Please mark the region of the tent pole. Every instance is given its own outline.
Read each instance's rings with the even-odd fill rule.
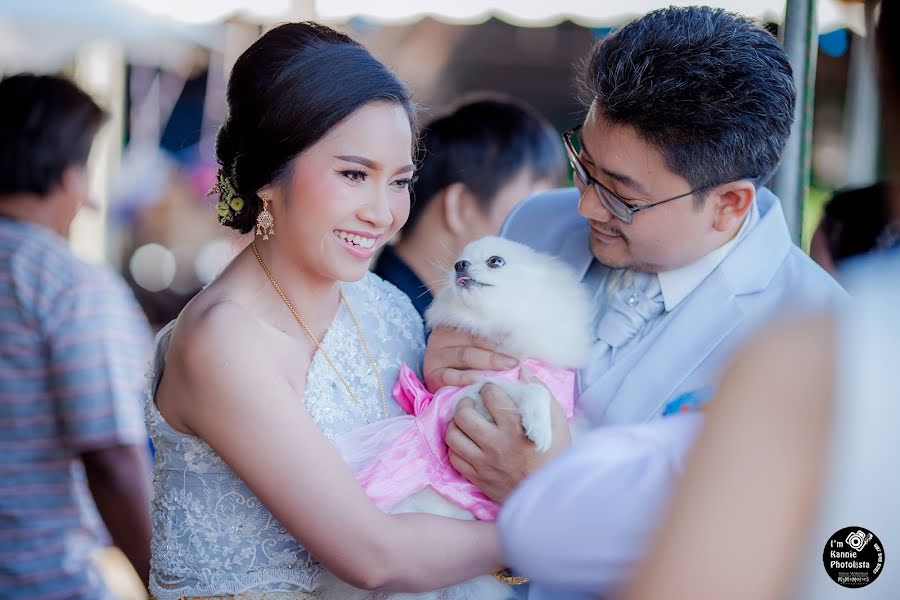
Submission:
[[[811,168],[811,143],[815,72],[818,47],[815,16],[816,0],[786,0],[784,24],[781,30],[782,44],[791,62],[797,95],[794,121],[791,133],[784,151],[781,165],[773,180],[772,189],[782,202],[791,235],[796,244],[801,242],[803,206],[809,192]]]

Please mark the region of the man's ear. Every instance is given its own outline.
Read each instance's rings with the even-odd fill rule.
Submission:
[[[750,209],[756,196],[756,188],[750,180],[740,180],[719,186],[712,192],[713,196],[707,200],[715,203],[715,212],[713,218],[713,227],[720,232],[726,232],[731,230],[741,223]]]
[[[84,169],[76,165],[69,165],[62,172],[57,187],[59,191],[66,195],[77,194],[84,189],[86,175]]]
[[[51,192],[74,202],[79,207],[87,205],[90,208],[95,209],[99,207],[95,203],[91,202],[88,196],[87,175],[85,167],[76,165],[69,165],[64,169],[56,186]]]
[[[442,198],[443,217],[447,228],[453,235],[461,238],[469,234],[471,220],[480,216],[480,208],[476,198],[463,183],[458,182],[450,185],[441,192]]]

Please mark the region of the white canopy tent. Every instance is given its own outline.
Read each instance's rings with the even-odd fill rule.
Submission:
[[[174,66],[198,46],[232,53],[236,27],[225,22],[236,15],[242,22],[261,26],[282,21],[311,19],[329,23],[341,23],[360,18],[368,22],[397,25],[412,23],[427,17],[451,23],[474,24],[495,17],[521,27],[545,27],[569,20],[591,28],[614,27],[660,6],[705,4],[780,23],[784,44],[794,66],[798,90],[797,120],[775,188],[784,200],[791,229],[799,239],[801,206],[808,187],[812,84],[814,79],[817,33],[845,27],[865,36],[877,0],[628,0],[453,0],[244,0],[33,0],[0,3],[0,69],[6,73],[18,70],[56,70],[74,61],[82,67],[75,70],[87,88],[108,99],[107,106],[122,106],[108,95],[122,93],[122,84],[114,81],[113,72],[123,71],[124,61]],[[851,136],[858,148],[851,149],[850,156],[872,157],[862,149],[873,144],[870,133],[877,132],[872,60],[864,58],[853,62],[859,89],[850,90],[855,104],[849,122],[868,135]],[[865,181],[877,161],[867,159],[853,177]],[[252,25],[239,35],[247,44],[257,31]]]
[[[846,27],[864,36],[872,19],[874,0],[865,4],[858,0],[645,0],[554,0],[453,0],[378,0],[267,0],[253,4],[255,13],[261,20],[276,21],[291,18],[311,18],[326,22],[343,22],[358,18],[381,24],[398,25],[412,23],[427,17],[454,24],[474,24],[495,17],[520,27],[546,27],[568,20],[593,28],[613,27],[659,7],[669,5],[684,6],[702,3],[781,24],[782,40],[794,66],[798,95],[795,127],[773,186],[784,202],[789,226],[796,240],[800,241],[803,199],[808,195],[811,167],[811,148],[812,99],[818,33]],[[878,143],[870,134],[877,131],[877,110],[873,110],[876,96],[873,83],[871,57],[856,56],[850,122],[868,135],[851,135],[855,146],[849,155],[863,157],[850,167],[847,180],[864,180],[874,177],[875,162],[872,147]],[[185,3],[178,0],[126,0],[152,11],[161,12],[172,18],[197,22],[219,19],[230,10],[246,12],[251,4],[235,0],[209,5],[206,14],[194,3]]]
[[[168,64],[198,45],[211,46],[217,43],[218,29],[214,24],[190,24],[162,15],[151,13],[125,0],[80,0],[73,2],[62,0],[30,0],[0,3],[0,64],[4,73],[19,70],[52,71],[68,65],[84,46],[98,42],[112,43],[130,55],[145,56],[145,61],[159,64]]]
[[[263,22],[269,22],[300,18],[314,19],[326,22],[342,22],[358,17],[377,23],[395,25],[408,24],[426,17],[457,24],[476,24],[495,17],[521,27],[544,27],[570,20],[586,27],[606,27],[618,25],[661,6],[705,4],[767,20],[782,22],[785,14],[785,0],[634,0],[625,3],[618,0],[499,0],[384,0],[258,0],[251,2],[244,0],[220,0],[213,2],[174,0],[120,0],[150,13],[186,23],[214,23],[235,14]],[[818,0],[816,12],[818,31],[827,31],[841,27],[849,27],[860,33],[865,32],[862,8],[839,0]]]
[[[444,0],[381,0],[374,2],[367,0],[316,0],[313,11],[320,18],[329,22],[361,17],[380,23],[401,24],[428,17],[450,22],[470,24],[481,22],[494,16],[517,26],[551,26],[565,20],[570,20],[587,27],[606,27],[619,25],[631,19],[663,6],[685,6],[701,4],[718,7],[762,19],[783,22],[786,8],[784,0],[642,0],[557,0],[550,2],[543,0],[455,0],[451,3]],[[864,24],[861,7],[847,4],[838,0],[819,0],[816,12],[818,30],[825,31],[841,27],[849,27],[859,32],[863,32]]]

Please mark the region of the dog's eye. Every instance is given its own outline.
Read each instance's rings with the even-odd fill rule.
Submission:
[[[505,265],[505,262],[503,258],[498,256],[492,256],[485,262],[489,267],[494,269],[499,268]]]

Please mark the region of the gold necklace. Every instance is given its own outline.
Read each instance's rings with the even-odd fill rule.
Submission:
[[[252,244],[255,255],[260,265],[274,287],[297,321],[303,328],[345,388],[348,395],[365,419],[367,424],[371,424],[365,408],[352,391],[347,381],[334,364],[314,334],[306,324],[275,280],[262,258],[254,240]],[[360,325],[342,289],[339,288],[340,299],[345,305],[357,330],[360,340],[368,358],[374,374],[378,383],[381,399],[383,418],[388,419],[385,393],[383,383],[373,356],[366,342]]]

